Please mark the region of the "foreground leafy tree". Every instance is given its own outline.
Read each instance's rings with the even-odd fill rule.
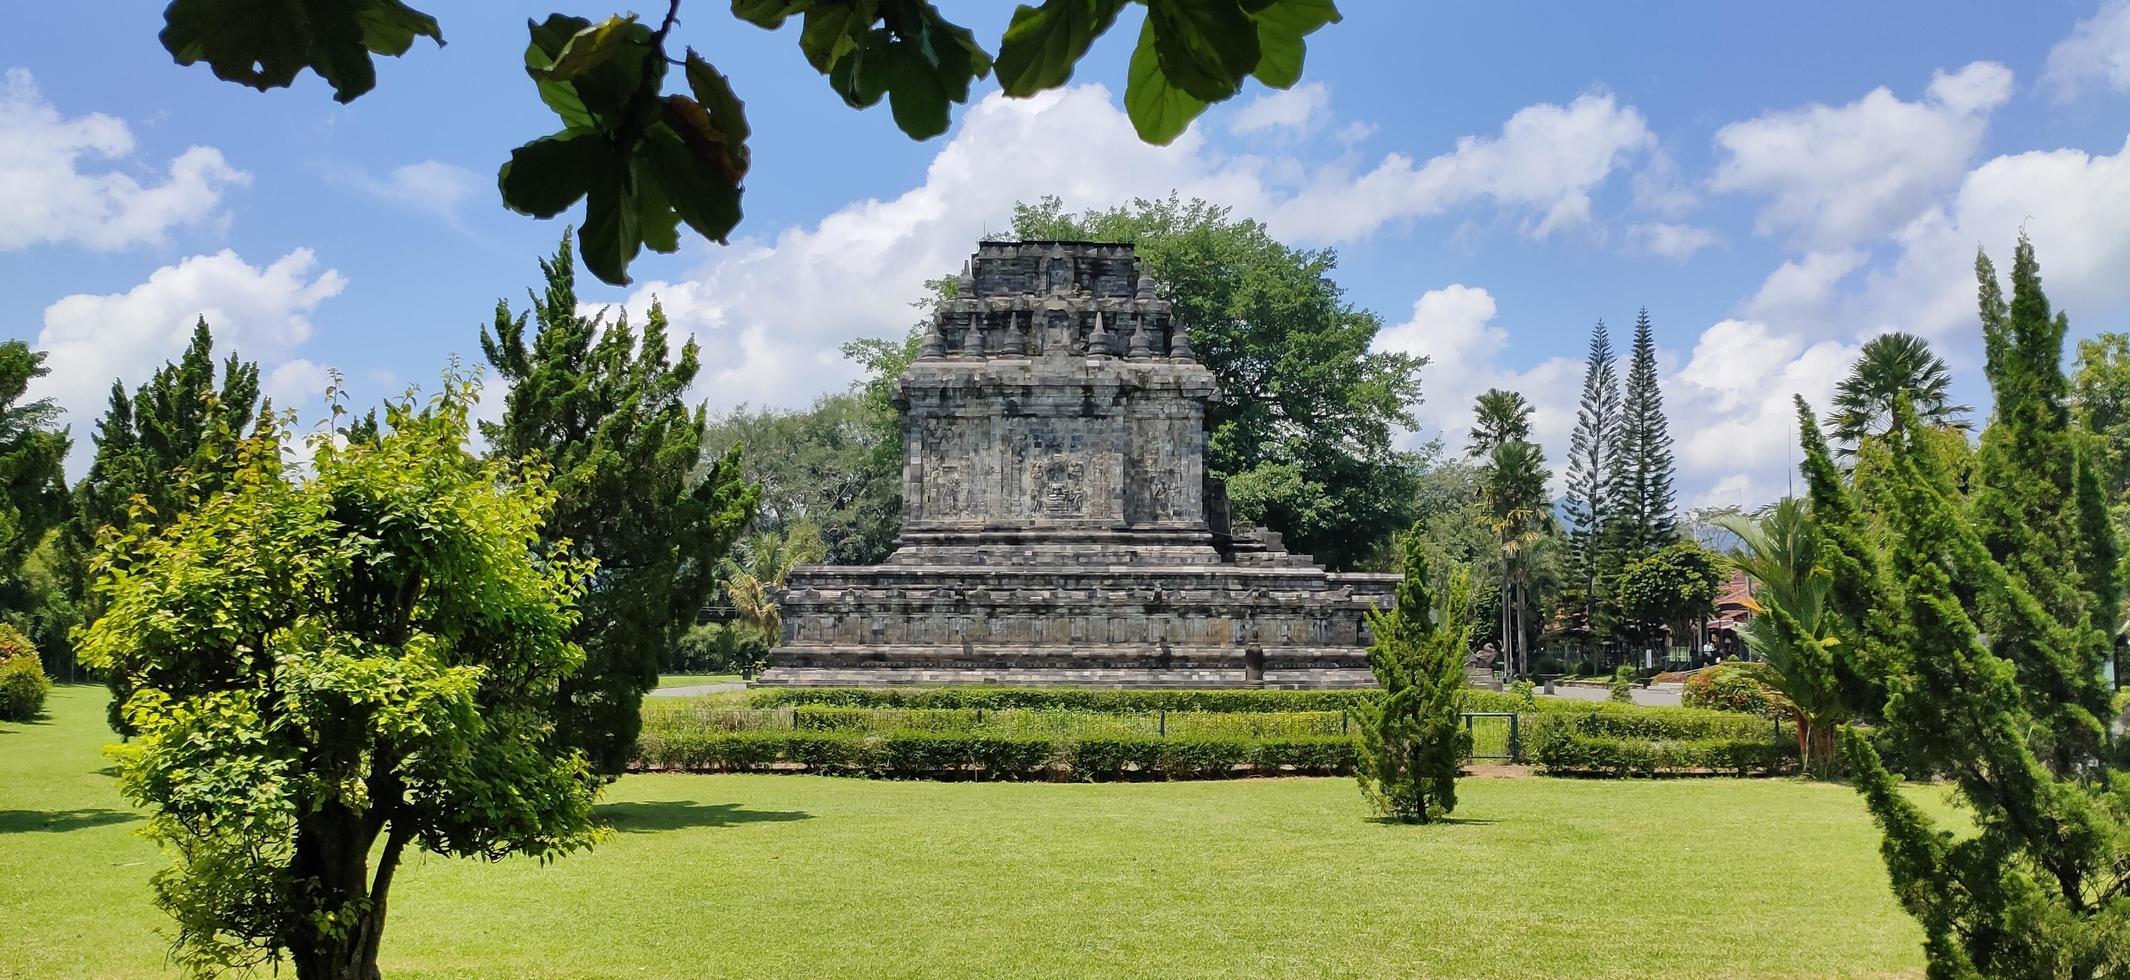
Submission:
[[[563,128],[516,148],[498,176],[506,207],[541,218],[553,217],[585,199],[584,238],[586,266],[607,283],[627,283],[627,267],[641,249],[676,252],[680,224],[721,244],[740,219],[742,185],[751,163],[744,105],[721,71],[673,37],[682,0],[670,0],[660,24],[639,22],[635,13],[594,21],[559,13],[531,24],[524,68]],[[895,124],[913,138],[927,139],[948,129],[950,105],[966,103],[973,83],[995,70],[1008,96],[1025,97],[1064,85],[1095,40],[1114,26],[1126,0],[1047,0],[1039,7],[1017,6],[994,57],[927,0],[733,0],[729,11],[741,20],[772,32],[798,18],[800,51],[849,107],[866,108],[888,99]],[[306,68],[318,74],[345,104],[377,84],[372,54],[401,57],[422,37],[444,44],[438,20],[397,0],[173,0],[165,10],[162,46],[183,66],[205,62],[218,77],[262,90],[290,85]],[[1307,35],[1341,18],[1331,0],[1140,0],[1147,8],[1127,72],[1124,105],[1142,139],[1164,145],[1208,107],[1236,95],[1247,78],[1284,90],[1300,80]],[[680,66],[686,91],[666,93],[668,66]]]
[[[154,881],[158,901],[177,921],[175,960],[192,972],[209,973],[287,958],[301,978],[375,978],[390,889],[406,847],[493,860],[517,854],[551,858],[590,844],[595,778],[579,752],[560,741],[550,718],[558,688],[583,660],[569,636],[587,562],[542,556],[542,521],[555,496],[536,470],[514,472],[465,452],[473,386],[451,377],[426,408],[409,400],[387,405],[387,429],[374,441],[313,439],[313,476],[295,477],[280,462],[285,430],[279,422],[239,444],[232,482],[156,536],[133,544],[136,560],[100,579],[109,607],[83,637],[84,660],[125,678],[130,693],[121,711],[138,736],[114,750],[124,795],[149,812],[148,832],[177,857]]]
[[[1237,518],[1264,523],[1284,533],[1289,545],[1336,568],[1350,567],[1379,554],[1394,532],[1412,524],[1420,456],[1394,448],[1394,433],[1418,425],[1406,408],[1420,398],[1418,371],[1424,359],[1371,348],[1383,322],[1376,314],[1352,305],[1332,277],[1336,253],[1293,249],[1274,240],[1259,222],[1234,219],[1225,207],[1173,198],[1071,215],[1055,197],[1015,207],[1010,233],[1017,238],[1132,242],[1148,274],[1163,283],[1200,359],[1214,374],[1224,398],[1210,407],[1209,469],[1227,479]]]
[[[1950,403],[1951,372],[1923,338],[1901,332],[1888,332],[1866,341],[1848,375],[1837,385],[1827,423],[1832,436],[1843,443],[1841,454],[1854,455],[1858,444],[1869,437],[1884,435],[1892,421],[1895,398],[1906,394],[1921,421],[1929,425],[1966,430],[1968,406]]]
[[[581,747],[600,770],[617,774],[626,763],[641,723],[642,694],[656,686],[659,664],[715,592],[717,564],[754,511],[755,491],[740,478],[737,446],[697,473],[706,412],[683,401],[699,369],[698,348],[691,338],[672,359],[663,312],[654,304],[640,333],[623,317],[584,316],[578,311],[570,240],[566,234],[554,257],[540,263],[547,282],[529,311],[515,315],[500,302],[492,329],[481,334],[482,351],[509,388],[500,421],[481,425],[493,456],[517,469],[549,473],[556,499],[542,531],[546,549],[594,559],[601,567],[582,598],[572,638],[585,649],[585,666],[562,682],[558,723],[565,742]]]
[[[1831,591],[1885,689],[1884,726],[1912,763],[1950,776],[1971,813],[1975,834],[1954,836],[1902,795],[1869,740],[1845,729],[1841,748],[1885,837],[1882,849],[1896,893],[1923,926],[1933,976],[2104,977],[2130,973],[2130,759],[2106,723],[2110,699],[2101,676],[2122,585],[2115,540],[2090,447],[2072,428],[2061,358],[2067,321],[2049,310],[2030,243],[2022,238],[2016,249],[2008,304],[1987,258],[1978,258],[1979,304],[1996,414],[1983,437],[1974,503],[1965,514],[1948,500],[1933,457],[1908,436],[1925,426],[1901,397],[1888,440],[1894,465],[1885,553],[1862,554],[1860,537],[1839,521],[1822,543],[1835,578]],[[1808,412],[1801,422],[1815,511],[1854,512]]]
[[[1399,821],[1432,822],[1450,813],[1456,806],[1456,779],[1467,749],[1466,737],[1459,724],[1466,685],[1463,669],[1472,630],[1466,612],[1474,593],[1471,575],[1462,565],[1438,578],[1431,572],[1418,530],[1400,538],[1400,580],[1389,609],[1369,612],[1373,637],[1368,662],[1384,693],[1379,699],[1360,701],[1352,708],[1360,730],[1354,767],[1365,797],[1386,816]]]
[[[55,425],[59,412],[50,399],[24,400],[31,381],[50,373],[43,365],[44,355],[21,341],[0,342],[0,609],[25,610],[29,590],[23,579],[25,562],[66,515],[68,508],[62,465],[71,443],[66,431]]]

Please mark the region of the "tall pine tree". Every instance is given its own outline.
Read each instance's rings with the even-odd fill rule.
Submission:
[[[2089,440],[2071,425],[2061,357],[2067,322],[2048,308],[2031,246],[2022,236],[2015,255],[2009,304],[1987,259],[1978,257],[1979,308],[1996,414],[1982,441],[1973,504],[1964,510],[1948,497],[1938,461],[1915,436],[1925,430],[1906,394],[1895,397],[1883,536],[1859,535],[1824,442],[1804,414],[1806,462],[1815,512],[1835,516],[1822,543],[1840,625],[1861,628],[1843,639],[1883,688],[1883,730],[1912,766],[1948,775],[1966,804],[1972,833],[1950,833],[1901,793],[1870,740],[1845,730],[1842,749],[1884,837],[1882,851],[1896,894],[1924,928],[1932,976],[2103,977],[2130,974],[2130,759],[2105,720],[2109,697],[2101,673],[2124,583]],[[1858,558],[1881,540],[1882,554]]]
[[[1565,511],[1571,526],[1568,575],[1577,608],[1571,615],[1579,618],[1578,631],[1588,640],[1599,633],[1599,611],[1609,600],[1611,581],[1619,567],[1608,532],[1617,520],[1615,473],[1622,431],[1622,403],[1614,355],[1605,323],[1599,319],[1592,330],[1576,426],[1572,434],[1566,486]]]
[[[546,286],[523,314],[499,302],[492,330],[481,333],[482,353],[509,387],[501,421],[481,425],[493,453],[516,466],[546,467],[557,500],[542,533],[548,544],[597,561],[571,638],[586,650],[585,665],[563,682],[557,714],[560,734],[605,772],[620,772],[640,730],[640,698],[656,685],[660,656],[675,645],[716,588],[716,566],[754,511],[757,491],[740,477],[738,447],[697,471],[705,422],[704,407],[688,408],[684,396],[700,369],[698,347],[691,338],[672,359],[663,311],[654,303],[639,334],[624,315],[612,321],[579,313],[570,236],[566,232],[554,258],[540,261]]]
[[[67,431],[55,424],[60,412],[49,398],[24,400],[32,381],[49,373],[43,363],[45,356],[21,341],[0,342],[0,603],[14,619],[27,605],[21,573],[25,560],[68,511],[62,464],[71,444]]]
[[[1638,312],[1622,407],[1619,444],[1611,477],[1617,502],[1613,538],[1621,564],[1650,555],[1678,539],[1672,442],[1663,408],[1652,329],[1646,307]]]

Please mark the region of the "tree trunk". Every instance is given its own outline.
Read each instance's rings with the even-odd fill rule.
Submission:
[[[301,980],[381,980],[377,961],[391,880],[408,838],[396,829],[389,835],[372,883],[367,857],[384,823],[373,814],[358,814],[337,801],[299,819],[292,873],[296,880],[314,882],[316,889],[298,893],[303,917],[290,944],[291,959]],[[342,925],[326,931],[315,924],[322,914],[332,914]]]

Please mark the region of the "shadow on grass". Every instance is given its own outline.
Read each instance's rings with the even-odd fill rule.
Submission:
[[[1419,827],[1449,825],[1474,825],[1481,826],[1490,825],[1500,822],[1492,819],[1447,816],[1438,818],[1431,822],[1408,821],[1385,816],[1366,817],[1367,822],[1383,826],[1402,827]]]
[[[140,819],[138,813],[98,808],[86,809],[46,811],[24,810],[0,810],[0,834],[38,832],[62,833],[85,828],[136,821]]]
[[[811,819],[812,814],[801,811],[773,811],[747,810],[734,803],[703,804],[693,801],[616,802],[597,807],[597,817],[617,830],[630,833],[644,833],[700,827],[720,827],[759,822],[784,822]]]

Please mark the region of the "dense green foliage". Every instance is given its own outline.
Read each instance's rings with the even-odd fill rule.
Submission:
[[[1653,638],[1660,627],[1676,627],[1675,637],[1687,637],[1689,625],[1714,611],[1714,599],[1726,576],[1715,556],[1691,541],[1679,540],[1627,564],[1620,573],[1616,593],[1622,614],[1637,627],[1640,637]]]
[[[237,464],[237,447],[253,417],[270,409],[261,403],[259,366],[232,353],[222,362],[218,381],[210,326],[201,318],[179,360],[166,363],[129,396],[123,384],[114,379],[106,411],[96,426],[94,456],[87,474],[72,490],[73,511],[56,544],[55,565],[61,585],[38,641],[48,645],[71,644],[71,630],[100,616],[104,599],[90,588],[92,563],[107,546],[124,549],[146,539],[228,485]],[[121,733],[129,732],[120,710],[128,695],[124,677],[108,677],[113,693],[110,722]],[[105,561],[125,562],[125,554],[112,554]]]
[[[1193,779],[1275,775],[1330,775],[1351,771],[1355,741],[1345,736],[1206,737],[1202,736],[1101,735],[1070,737],[1045,734],[996,733],[979,730],[933,731],[905,729],[876,732],[794,729],[647,733],[637,753],[644,767],[705,772],[788,771],[881,778],[1075,779],[1097,781],[1124,779]]]
[[[24,609],[27,590],[21,580],[25,561],[66,515],[67,503],[62,465],[71,444],[66,430],[55,426],[59,411],[50,399],[23,400],[32,381],[49,373],[42,352],[33,351],[23,341],[0,342],[0,609]]]
[[[0,720],[26,721],[36,717],[42,711],[52,685],[44,672],[39,653],[26,636],[11,626],[0,624]]]
[[[1236,518],[1263,524],[1284,533],[1289,547],[1338,568],[1350,567],[1376,556],[1412,520],[1419,456],[1394,448],[1396,430],[1417,425],[1407,408],[1419,399],[1418,358],[1371,349],[1383,322],[1375,313],[1353,306],[1331,276],[1338,258],[1333,251],[1293,249],[1277,241],[1258,222],[1233,218],[1225,207],[1173,198],[1070,215],[1056,197],[1016,206],[1009,233],[1015,238],[1134,242],[1143,272],[1161,282],[1202,363],[1212,371],[1224,397],[1207,408],[1211,427],[1207,463],[1213,475],[1226,479]]]
[[[1898,397],[1908,397],[1920,421],[1928,425],[1965,430],[1968,406],[1950,403],[1951,372],[1923,338],[1901,332],[1890,332],[1873,337],[1862,346],[1857,360],[1836,388],[1827,422],[1830,436],[1842,443],[1841,452],[1850,456],[1867,437],[1884,437],[1893,422],[1894,405]]]
[[[1942,472],[1909,434],[1925,429],[1904,397],[1895,399],[1883,551],[1875,547],[1808,411],[1800,415],[1821,558],[1834,575],[1829,595],[1838,635],[1885,690],[1883,725],[1896,749],[1927,771],[1946,772],[1973,814],[1973,834],[1950,834],[1898,790],[1874,746],[1853,729],[1844,732],[1841,747],[1884,837],[1882,851],[1897,894],[1927,932],[1925,947],[1934,975],[2099,977],[2130,971],[2130,758],[2107,724],[2112,700],[2102,678],[2122,589],[2119,554],[2090,440],[2073,428],[2061,353],[2068,320],[2050,311],[2031,244],[2022,237],[2014,254],[2009,302],[1987,257],[1977,257],[1979,309],[1995,410],[1977,461],[1973,499],[1964,511],[1948,500]]]
[[[758,490],[758,509],[750,527],[756,532],[781,535],[803,524],[811,527],[821,543],[822,559],[835,564],[875,564],[891,551],[900,520],[902,467],[900,423],[893,406],[861,389],[825,395],[803,411],[753,410],[742,407],[710,420],[703,446],[705,462],[717,460],[735,447],[744,447],[739,459],[743,477]]]
[[[1456,808],[1456,777],[1469,749],[1460,722],[1467,682],[1462,671],[1472,629],[1465,614],[1474,596],[1469,570],[1455,566],[1440,576],[1429,568],[1419,540],[1410,534],[1400,542],[1401,576],[1388,609],[1368,611],[1373,638],[1369,650],[1369,666],[1383,692],[1378,698],[1355,702],[1351,708],[1358,732],[1354,769],[1365,797],[1381,814],[1403,822],[1435,822]]]
[[[301,978],[374,978],[392,877],[408,844],[439,853],[497,859],[511,854],[560,855],[590,843],[594,781],[581,753],[557,740],[550,717],[558,686],[584,659],[567,637],[576,617],[572,602],[589,565],[540,554],[540,526],[554,495],[536,470],[514,474],[466,453],[472,385],[450,377],[426,409],[408,400],[387,405],[387,427],[374,439],[313,438],[310,477],[293,476],[281,463],[284,430],[277,420],[239,444],[230,484],[151,538],[122,542],[98,584],[109,605],[82,640],[84,661],[124,680],[123,718],[137,735],[115,751],[121,792],[149,813],[148,833],[177,858],[154,878],[158,903],[176,919],[174,959],[190,971],[211,972],[289,957]]]
[[[389,978],[748,977],[1238,975],[1311,976],[1620,977],[1625,948],[1636,976],[1665,978],[1919,975],[1921,930],[1900,910],[1873,849],[1878,835],[1851,795],[1783,779],[1466,779],[1456,820],[1424,829],[1365,822],[1350,778],[1089,782],[874,781],[803,776],[638,774],[610,784],[594,814],[612,830],[595,851],[559,862],[410,860],[396,878],[380,967]],[[61,685],[39,723],[0,725],[0,976],[152,980],[173,974],[147,879],[161,862],[103,768],[102,688]],[[1956,817],[1939,786],[1906,791],[1933,812]],[[1623,857],[1632,841],[1655,841],[1650,859]]]
[[[644,246],[665,254],[678,250],[680,225],[721,244],[741,218],[742,184],[751,166],[750,125],[730,80],[692,48],[672,54],[682,0],[672,0],[656,27],[632,13],[599,21],[558,13],[529,26],[524,68],[562,129],[516,148],[497,176],[506,207],[547,219],[587,200],[583,232],[586,266],[607,283],[625,284],[628,266]],[[797,18],[800,52],[848,106],[865,109],[887,98],[895,124],[912,138],[927,139],[947,131],[951,104],[966,104],[973,82],[989,76],[995,61],[966,28],[949,22],[929,0],[733,0],[729,9],[737,19],[772,31]],[[364,95],[377,83],[372,55],[403,56],[419,36],[444,44],[438,20],[397,0],[289,0],[264,9],[252,0],[175,0],[166,9],[161,44],[181,66],[205,62],[217,77],[262,90],[288,86],[307,68],[326,81],[343,104]],[[1236,95],[1248,78],[1281,90],[1300,81],[1307,36],[1341,18],[1331,0],[1141,0],[1148,9],[1127,70],[1124,107],[1142,139],[1163,145],[1173,140],[1208,106]],[[1126,0],[1048,0],[1039,7],[1018,6],[997,48],[998,81],[1007,96],[1026,97],[1064,85],[1095,40],[1113,26]],[[664,91],[670,65],[681,66],[686,93]]]
[[[717,589],[716,567],[754,510],[754,491],[740,479],[737,447],[697,472],[706,412],[683,400],[699,369],[698,347],[691,337],[672,358],[662,311],[654,304],[639,332],[622,317],[585,316],[578,308],[570,241],[566,234],[554,257],[541,263],[546,283],[528,311],[514,315],[499,301],[492,330],[481,333],[482,352],[508,388],[500,421],[481,425],[493,457],[521,472],[547,473],[556,498],[541,533],[546,550],[592,559],[600,566],[580,602],[571,638],[585,650],[585,665],[563,681],[557,722],[565,742],[583,748],[595,767],[617,773],[625,763],[637,729],[641,694],[655,687],[660,664]]]
[[[1543,771],[1559,774],[1629,776],[1694,773],[1726,773],[1740,775],[1773,775],[1795,767],[1798,760],[1796,741],[1775,723],[1731,712],[1684,709],[1664,711],[1610,705],[1602,710],[1573,715],[1552,713],[1527,719],[1524,736],[1529,755]]]

